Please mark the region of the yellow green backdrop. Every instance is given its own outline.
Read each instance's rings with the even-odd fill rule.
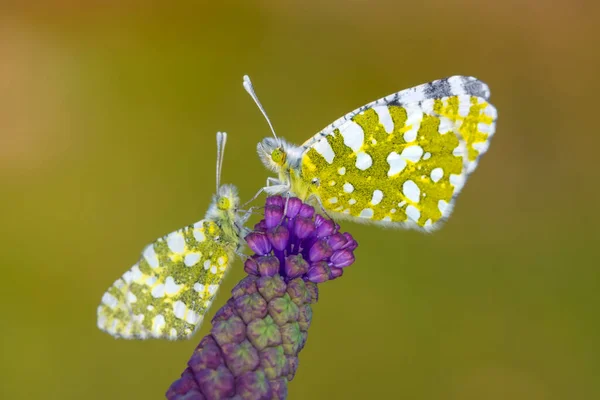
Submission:
[[[357,261],[340,280],[324,284],[297,375],[290,385],[290,399],[583,399],[600,398],[600,278],[598,256],[599,149],[598,98],[599,93],[598,5],[590,1],[354,1],[136,2],[62,1],[0,6],[0,263],[2,274],[0,297],[0,397],[7,399],[159,399],[179,375],[196,344],[210,330],[207,323],[193,340],[184,342],[120,342],[96,329],[96,308],[105,289],[136,261],[143,246],[157,237],[202,218],[214,189],[215,131],[224,129],[230,134],[222,180],[237,184],[243,198],[249,198],[268,176],[255,154],[255,144],[270,131],[240,83],[243,74],[249,74],[280,135],[298,144],[346,112],[369,101],[410,86],[454,74],[474,75],[489,84],[500,117],[490,150],[460,195],[455,212],[443,229],[431,235],[343,223],[358,239]],[[241,263],[236,261],[208,317],[226,301],[229,291],[243,275]]]

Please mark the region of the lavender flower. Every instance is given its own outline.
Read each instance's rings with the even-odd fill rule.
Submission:
[[[308,330],[312,317],[311,305],[319,300],[317,284],[341,277],[344,268],[352,264],[357,243],[349,233],[338,233],[340,226],[316,213],[314,208],[296,198],[290,198],[286,208],[282,196],[267,197],[264,217],[245,238],[248,245],[255,254],[245,261],[244,268],[248,275],[232,290],[232,296],[213,318],[211,333],[204,337],[196,349],[180,379],[174,382],[166,393],[167,399],[190,400],[237,399],[262,400],[287,398],[287,384],[293,379],[298,367],[298,355],[306,343]]]

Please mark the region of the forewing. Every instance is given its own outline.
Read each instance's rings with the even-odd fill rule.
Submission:
[[[473,171],[480,156],[487,150],[495,126],[496,110],[482,97],[462,94],[437,98],[430,98],[415,103],[401,104],[397,101],[367,107],[316,140],[302,157],[302,179],[308,183],[318,179],[318,184],[312,184],[313,192],[318,195],[325,209],[339,217],[346,217],[361,222],[373,222],[391,226],[432,230],[451,214],[453,204],[469,173]],[[398,99],[423,98],[429,92],[422,86],[398,93]],[[481,84],[466,87],[477,87],[488,96],[490,91],[481,89]],[[446,93],[440,89],[431,93]]]
[[[98,311],[98,328],[116,337],[144,339],[149,337],[175,339],[190,338],[199,327],[216,294],[217,290],[232,259],[237,244],[234,238],[226,237],[222,229],[213,221],[205,220],[173,232],[157,240],[145,248],[138,262],[109,288],[102,298]]]
[[[490,96],[490,90],[486,84],[474,77],[462,76],[453,76],[426,83],[394,93],[369,103],[350,112],[339,118],[304,143],[303,146],[310,147],[324,136],[329,134],[360,113],[377,106],[390,105],[403,106],[409,104],[421,103],[426,100],[435,99],[440,99],[453,96],[470,96],[482,98],[484,100],[488,100]]]

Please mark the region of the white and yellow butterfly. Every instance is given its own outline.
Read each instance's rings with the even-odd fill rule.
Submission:
[[[97,311],[97,324],[100,329],[118,338],[135,339],[157,338],[180,339],[191,337],[200,326],[205,314],[210,307],[224,276],[236,253],[240,250],[246,230],[243,226],[249,215],[241,215],[238,209],[239,201],[236,187],[228,184],[220,185],[223,155],[227,137],[226,133],[217,132],[217,190],[203,220],[175,231],[151,243],[144,249],[138,262],[111,286],[103,296]]]
[[[336,218],[350,219],[357,222],[373,223],[390,227],[407,228],[429,231],[436,229],[451,214],[455,200],[470,173],[475,170],[480,158],[488,149],[491,138],[495,132],[496,110],[488,101],[491,94],[487,85],[473,77],[456,76],[427,83],[378,99],[343,116],[312,137],[300,146],[292,144],[277,136],[255,93],[249,78],[244,76],[244,87],[253,98],[268,122],[274,137],[266,138],[256,146],[260,159],[268,169],[278,174],[278,178],[269,178],[263,190],[269,194],[292,194],[306,200],[316,199],[327,213]]]

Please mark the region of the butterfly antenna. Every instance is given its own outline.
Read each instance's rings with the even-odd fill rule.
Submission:
[[[220,186],[221,173],[222,169],[223,159],[224,152],[227,139],[227,133],[223,132],[217,132],[217,154],[216,177],[216,188],[218,193]]]
[[[257,96],[255,92],[252,84],[250,79],[248,75],[244,75],[243,80],[243,85],[245,89],[255,102],[267,121],[274,137],[278,140],[278,137],[275,132],[272,124]]]

